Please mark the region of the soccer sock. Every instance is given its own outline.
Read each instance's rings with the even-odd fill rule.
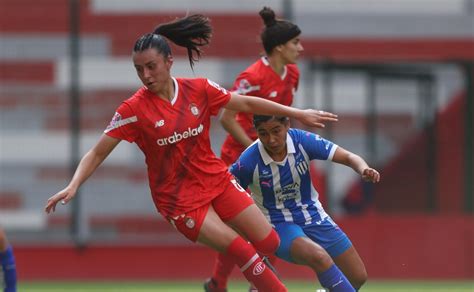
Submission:
[[[235,265],[235,262],[233,258],[225,254],[219,253],[218,252],[215,262],[212,277],[216,282],[217,283],[217,287],[222,288],[226,288],[227,286],[228,279]]]
[[[2,268],[4,276],[4,281],[6,286],[4,292],[16,292],[16,281],[17,283],[16,270],[15,261],[12,248],[11,246],[8,246],[5,252],[0,252],[0,261]]]
[[[322,286],[328,289],[332,292],[349,292],[356,291],[345,276],[334,263],[329,269],[321,273],[318,273],[318,277],[320,282]]]
[[[265,256],[274,254],[277,250],[280,244],[280,239],[277,233],[274,229],[271,229],[271,231],[263,240],[255,242],[252,242],[252,244],[256,249],[260,255],[265,255]]]
[[[250,282],[261,292],[284,292],[288,290],[285,287],[272,271],[264,264],[253,246],[240,237],[237,237],[229,246],[227,249],[226,254],[233,258],[234,262],[239,266],[242,272],[249,282]]]

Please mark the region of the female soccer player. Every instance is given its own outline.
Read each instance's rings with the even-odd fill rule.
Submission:
[[[292,105],[294,95],[298,87],[299,79],[299,72],[296,62],[303,48],[299,38],[301,31],[298,26],[289,21],[276,18],[274,11],[270,8],[264,7],[259,13],[265,25],[260,37],[266,54],[238,75],[234,83],[232,91],[236,93],[260,97],[288,106]],[[221,123],[228,133],[221,149],[221,158],[228,165],[233,164],[242,152],[246,148],[258,138],[252,123],[252,113],[240,112],[229,109],[224,109],[220,118]],[[226,291],[227,281],[234,267],[232,259],[224,254],[217,254],[211,278],[207,279],[204,285],[207,292],[215,292]],[[270,257],[273,264],[274,258]]]
[[[295,63],[303,49],[299,38],[301,31],[297,25],[285,20],[276,20],[274,10],[265,6],[259,13],[264,22],[265,26],[261,34],[261,40],[266,54],[246,69],[236,78],[232,91],[236,93],[260,97],[288,106],[292,104],[294,95],[298,87],[299,79],[299,71]],[[258,137],[252,124],[252,113],[240,112],[229,109],[224,109],[220,118],[221,123],[228,133],[221,150],[221,158],[229,165],[235,162],[244,149],[248,147]]]
[[[353,291],[360,288],[367,279],[366,269],[359,255],[349,239],[324,210],[318,199],[318,194],[312,185],[309,170],[310,160],[328,160],[348,166],[358,173],[364,180],[375,183],[381,179],[378,171],[372,168],[359,156],[317,135],[302,130],[290,129],[290,123],[287,117],[264,116],[254,115],[254,123],[259,139],[243,152],[239,159],[231,167],[231,172],[243,188],[249,188],[255,202],[275,228],[280,237],[281,242],[276,254],[286,261],[309,266],[316,272],[322,285],[330,291]]]
[[[121,141],[135,142],[145,155],[152,197],[157,209],[179,232],[192,241],[201,243],[215,250],[230,255],[248,280],[262,291],[286,291],[285,287],[263,263],[257,251],[262,254],[272,254],[278,247],[280,239],[248,194],[235,182],[223,161],[217,158],[211,150],[209,133],[210,115],[216,115],[221,107],[233,110],[265,114],[288,115],[308,125],[317,126],[324,122],[338,120],[334,114],[313,110],[299,110],[261,99],[228,92],[210,80],[202,78],[191,79],[175,78],[170,75],[173,59],[170,47],[165,37],[178,45],[186,48],[191,66],[200,58],[200,46],[208,44],[212,30],[208,19],[201,15],[192,15],[159,25],[153,33],[142,35],[135,44],[132,57],[135,69],[144,86],[119,106],[112,120],[97,143],[81,160],[71,181],[66,188],[49,198],[45,208],[46,213],[54,211],[58,202],[65,204],[74,197],[78,189]],[[249,240],[251,244],[242,238],[239,233]]]
[[[16,292],[16,281],[17,281],[15,260],[12,248],[8,241],[3,229],[0,226],[0,267],[3,274],[3,280],[2,278],[3,285],[1,286],[4,292]]]

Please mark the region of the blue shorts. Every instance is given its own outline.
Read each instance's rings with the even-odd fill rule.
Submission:
[[[299,237],[307,237],[324,248],[332,258],[337,257],[353,245],[347,236],[334,222],[331,218],[328,217],[319,225],[315,223],[301,226],[291,222],[285,223],[275,224],[275,228],[281,240],[280,245],[276,253],[277,256],[289,262],[294,263],[290,253],[290,248],[293,241]]]

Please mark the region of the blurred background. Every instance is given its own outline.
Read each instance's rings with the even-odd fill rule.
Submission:
[[[305,50],[299,62],[301,81],[295,100],[295,107],[313,107],[338,113],[339,122],[314,131],[363,157],[381,172],[382,180],[378,185],[364,184],[352,170],[321,161],[312,165],[314,180],[326,209],[349,235],[365,262],[371,279],[474,279],[474,87],[474,0],[242,0],[238,1],[146,0],[0,0],[0,221],[15,249],[19,276],[21,280],[115,279],[203,279],[210,275],[214,256],[212,251],[190,243],[170,226],[156,211],[150,196],[143,156],[136,146],[123,142],[80,190],[80,194],[72,204],[58,207],[55,214],[47,216],[43,210],[46,200],[67,184],[80,158],[99,138],[121,101],[129,97],[141,85],[131,62],[131,50],[136,39],[160,23],[191,13],[203,13],[211,19],[214,30],[212,41],[193,72],[189,67],[185,50],[174,47],[175,62],[171,74],[181,77],[206,77],[229,89],[239,72],[255,61],[263,51],[259,37],[263,24],[257,12],[265,5],[272,7],[280,16],[296,23],[302,30],[301,40]],[[313,278],[312,272],[282,263],[277,266],[284,278]],[[226,133],[215,118],[211,132],[213,147],[217,156]],[[192,261],[193,265],[182,265],[183,261]]]

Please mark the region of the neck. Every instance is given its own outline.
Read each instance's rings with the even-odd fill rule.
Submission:
[[[277,74],[281,76],[283,74],[285,65],[286,65],[281,59],[273,55],[274,56],[268,56],[267,58],[269,63],[271,67]]]
[[[164,85],[155,92],[152,92],[156,95],[163,99],[168,101],[172,101],[174,96],[175,91],[175,87],[174,82],[172,78],[168,78],[170,79],[166,81]]]
[[[287,154],[287,147],[285,146],[283,150],[278,152],[271,152],[267,150],[268,153],[272,159],[276,162],[280,162],[284,160],[286,158]]]

